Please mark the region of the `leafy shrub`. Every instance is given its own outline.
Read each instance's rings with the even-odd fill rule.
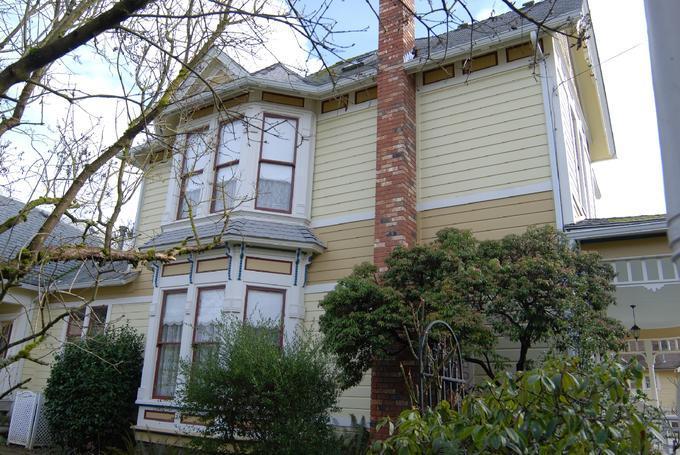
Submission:
[[[396,423],[396,432],[386,440],[374,443],[370,453],[391,454],[432,454],[437,453],[474,454],[595,453],[617,454],[630,453],[644,454],[654,452],[653,444],[661,439],[654,421],[660,417],[660,410],[645,405],[643,395],[639,392],[643,371],[637,363],[623,364],[609,360],[584,370],[581,362],[575,358],[548,360],[543,368],[498,377],[498,383],[489,382],[477,392],[464,398],[460,412],[452,410],[447,402],[441,402],[436,409],[428,411],[423,415],[417,410],[405,410]],[[630,383],[637,384],[638,391],[631,394]]]
[[[200,416],[206,424],[201,430],[202,436],[194,441],[196,447],[206,452],[215,453],[231,450],[237,453],[298,454],[329,452],[337,443],[328,421],[339,394],[337,377],[333,360],[326,355],[317,340],[305,335],[298,335],[280,347],[271,335],[278,330],[278,325],[266,323],[256,327],[225,317],[216,325],[217,348],[201,354],[201,361],[191,365],[182,365],[183,376],[189,378],[179,389],[177,399],[183,415]]]
[[[143,359],[143,337],[129,326],[109,329],[103,334],[65,345],[62,351],[57,353],[45,391],[45,410],[53,442],[76,453],[89,452],[97,453],[104,449],[123,446],[126,439],[130,437],[130,426],[135,422],[135,399],[140,382]]]

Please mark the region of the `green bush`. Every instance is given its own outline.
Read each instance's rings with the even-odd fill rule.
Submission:
[[[645,404],[644,397],[639,391],[643,371],[637,363],[623,364],[610,360],[583,369],[583,364],[576,358],[548,360],[542,368],[499,377],[497,383],[489,382],[478,391],[464,398],[460,412],[454,411],[446,401],[423,415],[417,410],[404,410],[394,428],[395,432],[387,440],[374,443],[370,453],[381,454],[433,454],[438,453],[461,454],[514,454],[593,453],[614,454],[635,453],[640,454],[655,453],[654,443],[661,440],[655,421],[661,416],[659,410]],[[631,394],[630,384],[635,384],[639,390]]]
[[[101,335],[65,345],[62,351],[57,353],[45,391],[45,410],[51,433],[52,442],[74,453],[98,453],[111,447],[121,447],[130,436],[130,427],[135,421],[135,399],[140,382],[143,359],[143,337],[130,327],[110,328]]]
[[[182,367],[182,374],[189,379],[179,387],[178,400],[181,412],[186,415],[201,416],[206,424],[201,431],[202,437],[194,439],[196,448],[209,453],[222,453],[229,450],[236,453],[299,454],[332,452],[337,442],[329,423],[330,412],[334,409],[339,393],[337,375],[334,363],[322,349],[319,341],[307,335],[299,335],[287,341],[283,347],[278,346],[278,337],[269,336],[278,330],[278,324],[266,324],[255,327],[224,317],[217,325],[217,348],[203,354],[200,362]]]

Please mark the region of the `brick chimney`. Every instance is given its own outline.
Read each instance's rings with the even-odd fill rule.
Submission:
[[[409,11],[414,11],[414,0],[380,0],[380,12],[377,87],[378,96],[377,135],[376,188],[374,262],[379,268],[384,268],[384,261],[394,247],[398,245],[411,246],[416,243],[416,173],[415,80],[413,75],[408,75],[403,68],[405,56],[411,53],[415,44],[413,15]]]
[[[414,0],[380,0],[380,10],[377,87],[378,94],[375,221],[374,228],[374,262],[381,271],[385,269],[385,260],[396,246],[413,246],[416,242],[416,166],[415,77],[405,72],[403,66],[406,56],[411,54],[415,44],[414,18],[413,20]],[[416,364],[405,355],[392,359],[374,362],[372,369],[371,394],[371,424],[372,428],[384,417],[395,417],[410,404],[401,366],[403,362],[408,371]],[[387,435],[386,428],[372,436],[382,438]]]

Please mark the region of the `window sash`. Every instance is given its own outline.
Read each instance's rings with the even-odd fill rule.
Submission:
[[[109,307],[105,305],[97,306],[91,307],[89,314],[88,324],[85,330],[85,336],[91,337],[103,334],[105,331],[106,325],[106,321],[108,313]]]
[[[235,208],[238,197],[237,193],[238,189],[239,177],[238,179],[240,169],[238,160],[230,162],[215,167],[213,187],[213,193],[211,211],[216,212],[222,211],[226,209],[230,209]],[[225,175],[231,177],[227,179],[220,177]]]
[[[177,219],[183,219],[188,217],[189,211],[189,207],[195,208],[200,204],[203,185],[203,173],[204,169],[209,163],[211,156],[209,149],[207,140],[206,129],[202,129],[187,133],[185,138],[184,151],[182,158],[180,174],[180,190],[177,214]],[[193,187],[189,186],[193,183]],[[191,192],[191,196],[187,195]]]
[[[205,355],[209,354],[210,350],[215,348],[218,344],[217,335],[217,323],[224,305],[225,289],[222,285],[214,287],[199,288],[196,304],[196,311],[193,331],[192,346],[192,362],[200,362]]]
[[[70,312],[68,322],[67,324],[66,339],[67,342],[72,342],[80,339],[84,332],[84,323],[86,312],[84,308],[82,310]]]
[[[187,289],[167,291],[163,294],[163,298],[158,333],[156,355],[157,355],[153,389],[153,398],[169,399],[173,397],[176,389],[177,377],[179,370],[179,366],[181,343],[183,326],[184,304],[186,300]],[[168,302],[169,298],[174,301]],[[174,306],[169,309],[169,305]]]
[[[264,114],[258,172],[256,187],[257,191],[255,205],[255,209],[285,213],[291,213],[294,190],[295,170],[296,163],[298,119],[294,118],[269,114]],[[283,139],[274,135],[280,131],[293,135],[291,139]],[[278,171],[279,175],[285,168],[285,178],[270,178]],[[290,152],[277,153],[277,149],[284,149],[290,146]]]
[[[268,295],[272,296],[277,295],[281,299],[275,304],[281,308],[275,308],[266,312],[263,316],[272,316],[279,320],[279,328],[278,333],[272,334],[277,341],[279,345],[283,345],[283,339],[285,312],[285,308],[286,290],[273,288],[247,286],[246,291],[246,297],[244,315],[244,322],[248,322],[255,327],[258,327],[258,321],[263,320],[261,311],[263,303],[261,299],[264,295]],[[260,299],[258,299],[258,294],[260,294]],[[263,302],[266,304],[269,302]]]

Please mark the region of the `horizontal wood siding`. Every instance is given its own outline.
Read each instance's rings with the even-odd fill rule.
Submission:
[[[314,229],[316,233],[327,246],[326,252],[314,258],[309,270],[308,284],[329,282],[333,282],[349,274],[354,266],[366,261],[372,262],[373,258],[374,228],[372,220],[349,223]]]
[[[337,403],[341,411],[332,416],[338,419],[340,423],[346,422],[348,417],[354,415],[359,422],[363,416],[366,423],[370,422],[370,381],[371,375],[369,370],[364,375],[360,384],[343,392]],[[319,303],[326,294],[324,293],[316,293],[312,294],[305,294],[305,326],[309,331],[318,332],[318,320],[323,311],[319,306]]]
[[[420,242],[430,242],[436,238],[436,233],[445,228],[451,227],[470,230],[480,239],[487,239],[500,238],[506,235],[524,232],[528,226],[535,225],[555,224],[554,204],[552,192],[543,192],[451,207],[425,211],[418,213],[418,237]]]
[[[494,74],[462,84],[448,84],[434,90],[420,91],[418,98],[419,189],[418,202],[423,202],[538,183],[551,178],[541,86],[526,67],[513,70]]]
[[[139,203],[141,205],[140,216],[136,227],[137,245],[141,245],[150,239],[156,234],[160,233],[160,227],[165,209],[170,173],[171,160],[152,164],[149,170],[146,171],[143,191],[140,198]]]
[[[318,121],[314,169],[312,201],[312,219],[317,220],[373,210],[375,203],[376,120],[376,109],[372,107],[363,110],[347,113],[337,111],[338,115],[332,115]]]
[[[671,251],[668,244],[668,238],[664,235],[642,238],[633,238],[621,240],[602,241],[582,243],[580,248],[585,251],[597,251],[603,258],[607,259],[642,256],[665,255],[670,255]]]

